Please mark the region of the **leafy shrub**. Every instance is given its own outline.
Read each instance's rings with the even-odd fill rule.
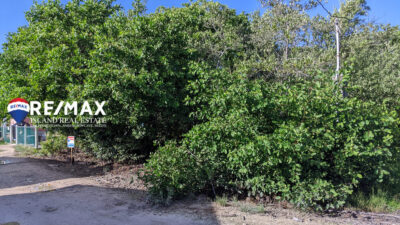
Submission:
[[[91,73],[86,76],[84,88],[80,96],[82,100],[93,99],[107,101],[107,114],[105,118],[110,122],[106,125],[109,131],[91,129],[82,131],[86,137],[85,149],[105,159],[124,161],[133,161],[144,156],[148,156],[158,146],[162,145],[168,140],[180,138],[185,133],[197,122],[188,116],[193,111],[193,107],[185,104],[185,98],[191,94],[187,88],[189,84],[197,79],[199,68],[195,65],[200,61],[207,65],[207,73],[214,73],[216,67],[226,66],[232,68],[235,61],[242,56],[238,53],[243,49],[244,36],[248,29],[248,18],[244,15],[237,15],[233,10],[214,2],[199,1],[189,4],[182,8],[163,9],[157,12],[145,16],[129,17],[125,15],[113,16],[104,24],[105,28],[96,34],[95,50],[92,54],[91,65]],[[220,27],[223,36],[216,35],[215,27]],[[222,20],[215,21],[216,16]],[[227,52],[222,55],[218,52]]]
[[[205,191],[228,191],[262,197],[268,195],[279,199],[288,200],[300,207],[311,207],[318,210],[336,209],[342,207],[355,188],[370,188],[384,180],[391,170],[393,156],[397,156],[398,124],[397,113],[388,111],[384,106],[351,98],[342,99],[333,93],[338,93],[330,82],[299,83],[293,84],[273,84],[260,81],[248,81],[239,78],[236,83],[228,87],[222,92],[215,93],[210,100],[207,107],[202,108],[202,115],[206,115],[210,120],[192,128],[179,143],[171,142],[154,153],[145,166],[146,170],[142,178],[149,186],[152,193],[159,198],[172,198],[192,192]]]
[[[58,152],[66,148],[67,142],[67,138],[65,135],[57,134],[50,134],[44,142],[41,142],[42,147],[39,151],[39,154],[48,155],[48,156],[53,155]]]
[[[127,13],[120,11],[121,7],[112,0],[76,0],[63,4],[59,0],[36,2],[26,14],[29,25],[12,34],[4,46],[4,52],[0,56],[0,79],[5,90],[0,103],[0,113],[5,117],[8,102],[15,97],[30,99],[60,101],[106,101],[105,106],[107,129],[76,128],[73,133],[79,133],[86,138],[82,148],[104,159],[123,161],[133,161],[148,155],[159,145],[163,145],[167,140],[179,138],[197,122],[188,117],[193,108],[185,104],[185,98],[189,95],[187,87],[190,81],[196,80],[197,73],[192,69],[191,64],[203,62],[213,68],[226,67],[233,71],[236,62],[243,59],[247,43],[250,22],[247,16],[216,2],[204,1],[194,1],[177,8],[161,8],[154,13],[142,14],[138,8]],[[70,133],[71,127],[57,127],[52,130],[63,133]],[[14,79],[10,79],[8,74],[14,74]],[[64,117],[73,118],[71,114]]]

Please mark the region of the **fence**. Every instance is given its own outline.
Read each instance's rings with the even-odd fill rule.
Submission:
[[[1,135],[4,141],[8,143],[22,145],[32,146],[33,147],[38,148],[39,142],[37,127],[33,126],[16,126],[18,125],[7,126],[3,125]]]
[[[9,126],[4,126],[3,124],[2,129],[2,137],[5,142],[10,143],[12,142],[10,142],[11,138],[11,130]]]

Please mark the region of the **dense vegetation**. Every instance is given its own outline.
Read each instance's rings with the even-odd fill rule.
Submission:
[[[364,22],[369,8],[364,0],[347,0],[331,17],[309,16],[308,11],[319,6],[316,1],[280,0],[263,0],[265,13],[241,14],[219,3],[200,0],[186,4],[179,8],[161,8],[153,13],[146,14],[144,5],[139,1],[133,1],[134,9],[125,12],[111,0],[73,0],[64,5],[58,0],[36,3],[26,15],[29,24],[10,34],[0,56],[1,112],[5,117],[7,102],[19,96],[28,100],[77,101],[89,100],[106,101],[107,128],[54,128],[54,132],[69,134],[73,132],[82,140],[80,144],[84,150],[103,159],[130,162],[147,159],[142,177],[156,198],[166,200],[176,198],[192,192],[227,193],[290,201],[301,207],[312,207],[320,210],[341,208],[355,191],[367,194],[381,187],[395,194],[399,176],[399,88],[400,27]],[[340,18],[342,71],[343,79],[339,84],[332,81],[335,68],[336,51],[334,25],[334,18]],[[344,99],[340,93],[342,86],[349,96]]]

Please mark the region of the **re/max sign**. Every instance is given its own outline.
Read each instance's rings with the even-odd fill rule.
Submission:
[[[68,116],[71,112],[74,115],[106,115],[103,108],[105,103],[105,101],[99,103],[98,101],[94,101],[94,105],[89,104],[89,102],[85,101],[81,104],[78,105],[78,101],[68,102],[61,101],[57,104],[53,101],[45,101],[42,106],[41,102],[35,101],[30,101],[29,104],[30,115],[42,115],[42,111],[44,115],[57,115],[61,113]]]

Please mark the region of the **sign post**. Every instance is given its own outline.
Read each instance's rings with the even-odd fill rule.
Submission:
[[[67,141],[67,147],[70,148],[71,156],[71,164],[75,163],[74,162],[73,155],[73,149],[75,145],[74,142],[74,138],[75,140],[74,136],[68,136]]]

